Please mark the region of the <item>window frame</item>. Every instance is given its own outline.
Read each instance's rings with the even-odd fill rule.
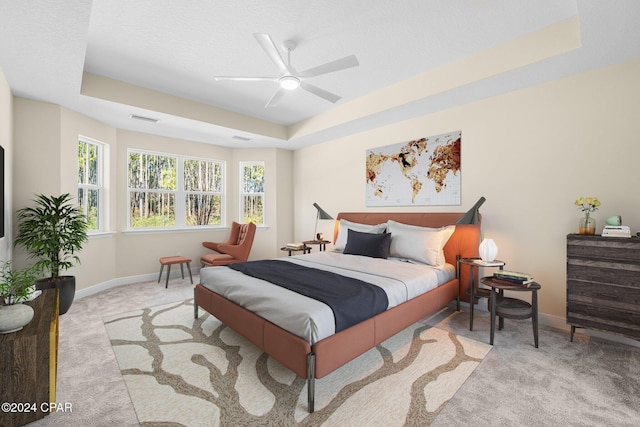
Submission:
[[[126,165],[127,171],[127,179],[126,183],[127,193],[126,199],[127,209],[127,231],[132,232],[189,230],[219,228],[226,228],[226,217],[225,213],[226,195],[226,161],[218,159],[207,158],[191,156],[134,148],[128,148]],[[184,164],[186,160],[192,160],[215,163],[219,164],[221,168],[220,217],[220,224],[206,225],[187,225],[186,201],[186,197],[191,194],[198,194],[203,192],[185,190],[184,185]],[[155,156],[159,156],[171,158],[175,160],[175,173],[176,181],[175,190],[161,189],[146,189],[132,188],[129,181],[130,163],[130,153],[135,153]],[[133,227],[131,223],[131,192],[146,192],[162,194],[174,194],[174,205],[175,225],[169,226]]]
[[[245,208],[244,199],[246,195],[260,196],[262,199],[262,223],[256,223],[256,226],[266,226],[266,195],[265,186],[266,166],[265,161],[240,161],[239,166],[239,223],[245,223]],[[260,165],[263,169],[263,192],[245,192],[244,170],[246,166],[252,166],[255,165]]]
[[[88,181],[89,162],[88,157],[85,166],[84,182],[78,182],[77,185],[78,190],[83,189],[86,195],[87,190],[93,190],[98,192],[98,209],[97,211],[98,221],[96,229],[90,229],[86,232],[90,235],[103,233],[106,231],[107,223],[106,216],[108,211],[106,205],[106,199],[105,194],[106,190],[104,182],[104,176],[106,157],[106,144],[98,140],[82,135],[78,135],[78,144],[82,143],[97,147],[96,176],[97,184],[89,184]],[[88,197],[85,196],[83,205],[81,205],[78,196],[78,204],[86,218],[87,216],[87,209]],[[79,179],[79,170],[77,176]],[[79,152],[76,149],[76,154]]]

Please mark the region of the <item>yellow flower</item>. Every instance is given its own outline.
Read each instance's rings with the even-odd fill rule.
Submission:
[[[589,198],[587,199],[587,203],[595,207],[599,207],[601,204],[598,198],[594,197],[593,198]]]
[[[601,204],[597,197],[580,197],[575,201],[575,205],[579,207],[583,212],[592,212],[596,210]]]

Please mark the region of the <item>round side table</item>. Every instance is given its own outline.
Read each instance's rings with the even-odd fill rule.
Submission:
[[[280,250],[288,252],[288,256],[292,256],[292,252],[302,252],[303,254],[307,254],[311,252],[311,247],[304,245],[306,246],[304,246],[300,248],[292,248],[285,246],[280,248]]]
[[[477,271],[476,268],[483,267],[485,268],[490,267],[496,267],[501,270],[505,267],[505,262],[497,260],[492,262],[486,263],[479,259],[475,258],[461,258],[459,261],[460,264],[470,266],[470,286],[465,291],[470,295],[470,313],[469,330],[472,331],[473,329],[474,312],[475,300],[477,299],[490,297],[490,290],[485,288],[478,287],[478,284],[474,284]]]
[[[481,279],[481,284],[491,287],[491,293],[489,301],[489,305],[491,312],[491,323],[490,344],[493,345],[495,329],[495,317],[499,316],[499,331],[504,327],[504,318],[521,319],[531,318],[532,320],[535,348],[538,348],[538,314],[537,291],[541,289],[541,285],[536,282],[532,282],[527,287],[516,285],[511,285],[494,282],[492,277],[485,277]],[[504,290],[519,292],[532,292],[531,304],[525,301],[516,298],[504,297]]]
[[[331,243],[331,241],[327,240],[310,240],[306,241],[303,241],[303,244],[308,245],[319,245],[319,251],[325,251],[326,249],[326,244]]]

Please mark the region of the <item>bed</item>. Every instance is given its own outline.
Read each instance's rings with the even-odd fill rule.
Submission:
[[[470,267],[457,263],[459,258],[477,257],[480,238],[480,224],[449,226],[451,231],[441,252],[444,257],[438,276],[441,283],[427,290],[412,292],[419,295],[407,295],[406,301],[397,301],[394,296],[389,296],[389,307],[378,314],[337,331],[321,331],[322,327],[303,328],[302,332],[288,326],[278,318],[271,318],[270,310],[260,311],[274,293],[289,292],[269,283],[264,286],[257,286],[254,278],[245,279],[242,272],[223,267],[211,267],[202,270],[200,283],[194,287],[194,317],[198,318],[198,307],[202,308],[234,330],[299,376],[307,380],[308,412],[314,412],[315,379],[320,379],[424,317],[433,313],[455,299],[459,311],[460,289],[467,288],[470,278]],[[343,248],[346,224],[368,225],[372,227],[396,221],[391,235],[406,236],[421,235],[412,226],[442,229],[453,224],[461,217],[462,213],[354,213],[341,213],[337,216],[334,238],[335,247]],[[333,265],[340,257],[369,258],[350,255],[346,256],[328,252],[324,255],[316,253],[313,258],[306,255],[286,258],[295,263],[316,267],[313,263],[331,264],[328,269],[340,273],[342,265]],[[246,303],[236,298],[246,280],[254,285],[244,293],[252,294],[260,288],[275,287],[263,298],[259,295],[253,295],[252,302]],[[278,306],[284,317],[298,318],[301,313],[289,313],[283,306],[299,308],[300,304],[282,303]],[[365,259],[363,264],[367,270],[386,261],[382,259],[371,260]],[[389,263],[398,263],[406,260],[392,259]],[[350,230],[349,236],[357,234]]]

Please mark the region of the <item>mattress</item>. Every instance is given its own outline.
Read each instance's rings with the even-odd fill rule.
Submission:
[[[235,303],[251,311],[312,344],[335,333],[335,320],[331,308],[326,304],[257,278],[250,277],[226,267],[208,267],[200,270],[200,281],[202,285]],[[347,255],[336,252],[318,252],[310,254],[278,258],[278,260],[287,261],[308,267],[321,269],[362,280],[380,287],[386,292],[389,302],[388,309],[407,301],[455,278],[455,267],[448,264],[441,268],[389,259],[372,258],[356,255]]]

